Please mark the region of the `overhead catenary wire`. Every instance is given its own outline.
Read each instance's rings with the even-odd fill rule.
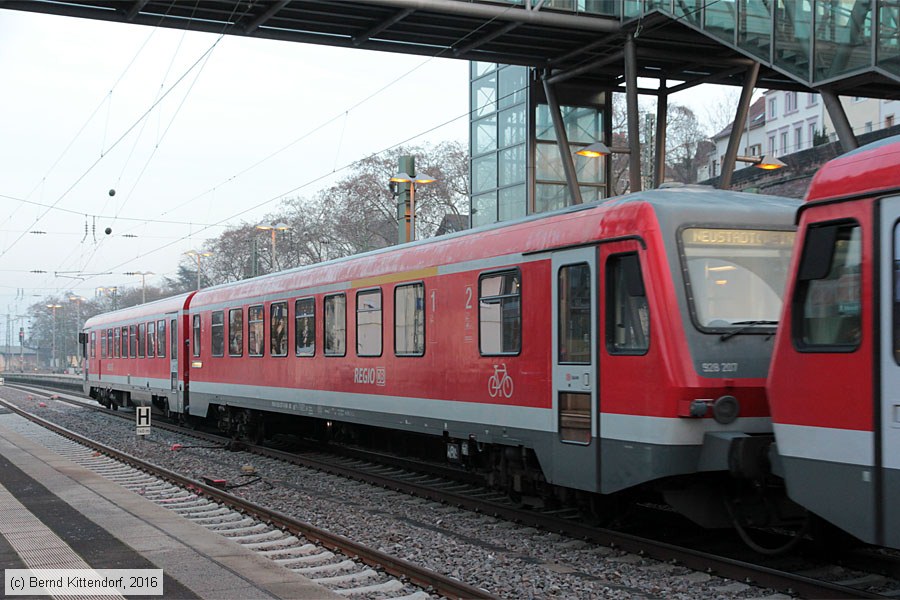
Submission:
[[[145,162],[143,167],[128,194],[125,195],[125,199],[120,205],[112,221],[117,221],[128,200],[142,178],[150,164],[158,149],[160,144],[167,134],[188,98],[191,91],[202,73],[203,69],[207,63],[210,53],[204,61],[171,118],[168,124],[162,134],[157,140],[150,155]],[[102,244],[94,244],[90,253],[84,260],[84,265],[89,265]],[[141,221],[144,227],[151,221],[145,219]]]
[[[38,223],[68,195],[93,169],[104,157],[130,134],[138,124],[144,121],[152,112],[180,83],[202,60],[205,65],[204,58],[212,52],[225,35],[224,30],[207,51],[202,55],[160,96],[105,152],[101,150],[101,156],[89,166],[87,170],[58,197],[56,201],[40,214],[31,226],[22,233],[0,253],[0,257],[4,256],[11,249],[23,238],[27,231],[31,229]],[[80,134],[81,129],[57,161],[59,162]],[[148,38],[129,64],[129,69],[149,39]],[[236,4],[229,18],[233,17],[238,8]],[[93,114],[82,128],[82,131],[93,118]],[[102,103],[95,109],[94,114],[100,109]],[[124,71],[117,82],[125,75]],[[245,12],[249,9],[249,5],[245,8]]]
[[[280,193],[247,208],[232,214],[214,223],[195,223],[175,222],[158,220],[157,222],[194,226],[201,226],[196,230],[192,229],[187,235],[174,238],[169,242],[130,258],[106,269],[110,271],[116,271],[126,268],[128,265],[190,239],[194,236],[215,227],[228,227],[228,222],[279,200],[328,178],[334,174],[349,169],[358,161],[377,156],[403,146],[419,137],[426,135],[442,128],[460,119],[469,117],[478,108],[473,108],[465,112],[413,135],[360,159],[348,162],[333,171],[323,173],[293,188]],[[518,88],[497,99],[497,101],[513,96],[526,88]],[[84,283],[91,281],[94,277],[88,277]],[[131,219],[137,221],[141,219]]]
[[[232,181],[239,176],[287,149],[315,131],[327,125],[335,119],[343,117],[347,119],[350,112],[381,93],[426,64],[430,61],[443,55],[448,50],[442,50],[421,64],[396,78],[334,117],[317,128],[301,137],[228,179],[225,183]],[[185,77],[202,61],[208,59],[209,54],[224,36],[220,36],[212,47],[197,60],[157,101],[152,104],[148,110],[111,145],[104,151],[104,157],[133,131],[137,124],[142,122],[165,97],[172,92]],[[202,229],[192,232],[191,235],[204,231],[211,227],[223,226],[226,221],[251,211],[282,198],[285,194],[280,194],[275,197],[248,208],[215,223],[204,225]],[[36,225],[50,210],[58,208],[57,206],[99,161],[95,161],[66,191],[41,214],[35,222]],[[460,117],[456,117],[440,125],[430,128],[424,132],[412,136],[392,147],[401,145],[455,121]],[[329,173],[312,179],[292,189],[289,193],[305,188],[324,179]],[[464,40],[499,17],[493,17],[481,25],[460,38],[460,41]],[[144,252],[131,260],[136,260],[172,245],[167,244],[148,252]],[[8,247],[0,255],[1,257],[22,238],[23,233]],[[149,222],[161,222],[161,219],[132,219],[136,221]],[[332,169],[332,173],[340,171],[352,165],[353,161],[342,167]],[[166,215],[174,208],[161,214]],[[218,186],[209,190],[214,191]],[[513,9],[510,6],[507,10]],[[381,152],[371,154],[376,155]],[[337,164],[338,155],[335,162]],[[130,261],[121,264],[126,264]]]
[[[198,60],[194,62],[184,74],[125,131],[116,140],[107,151],[107,153],[114,148],[126,138],[142,120],[146,118],[160,102],[165,99],[172,90],[201,62],[204,57],[212,51],[222,38],[220,37]],[[37,225],[46,214],[67,196],[93,169],[104,157],[100,155],[50,206],[27,228],[30,229]],[[6,255],[22,238],[24,234],[18,237],[10,244],[0,252],[0,258]]]

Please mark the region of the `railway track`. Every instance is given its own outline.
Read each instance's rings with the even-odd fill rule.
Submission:
[[[536,527],[663,561],[683,565],[692,569],[805,597],[826,598],[883,597],[900,588],[900,584],[895,581],[900,565],[894,557],[882,555],[870,556],[864,564],[851,564],[849,557],[844,564],[865,573],[861,576],[855,572],[837,581],[834,570],[815,562],[792,560],[774,562],[770,559],[758,561],[723,556],[716,552],[706,551],[585,524],[575,510],[547,511],[526,509],[511,502],[503,496],[467,481],[458,481],[450,477],[458,472],[445,468],[423,473],[421,464],[399,458],[354,451],[349,457],[319,452],[302,452],[247,445],[246,449],[256,454],[345,477],[454,506],[491,515],[527,526]],[[165,428],[194,436],[205,443],[224,445],[230,440],[198,431],[187,431],[174,425],[160,424]],[[123,418],[133,419],[130,413],[114,413]],[[98,406],[91,408],[112,414]]]
[[[46,429],[48,434],[39,441],[54,451],[152,501],[342,595],[356,597],[402,598],[412,600],[425,600],[435,595],[450,598],[495,598],[490,593],[314,526],[260,506],[207,483],[188,478],[87,438],[28,412],[4,400],[0,400],[3,407]],[[419,590],[410,592],[410,585]]]

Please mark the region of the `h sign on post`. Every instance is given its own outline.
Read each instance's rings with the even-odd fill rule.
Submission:
[[[147,406],[136,407],[136,435],[147,435],[150,433],[151,419],[151,407]]]

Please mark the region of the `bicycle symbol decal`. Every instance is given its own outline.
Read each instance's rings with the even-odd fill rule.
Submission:
[[[506,398],[510,398],[513,394],[514,388],[513,379],[508,375],[506,364],[502,362],[502,366],[494,364],[494,372],[488,381],[488,389],[489,395],[493,398],[497,397],[501,395]]]

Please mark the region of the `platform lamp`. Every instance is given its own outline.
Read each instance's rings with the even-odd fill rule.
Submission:
[[[765,170],[775,170],[788,166],[783,162],[774,156],[766,155],[761,157],[753,156],[736,156],[736,160],[753,164],[756,167]]]
[[[75,330],[75,339],[79,339],[79,331],[81,330],[82,310],[82,303],[87,299],[81,296],[72,294],[68,296],[69,301],[76,303],[77,309],[77,318]],[[83,358],[80,352],[76,352],[78,359],[78,367],[83,367]]]
[[[591,158],[596,158],[613,154],[630,154],[630,149],[626,147],[610,147],[603,143],[604,142],[597,141],[586,146],[575,152],[575,154]]]
[[[154,275],[155,273],[147,271],[130,271],[125,273],[125,275],[136,276],[141,276],[142,296],[142,303],[146,303],[146,298],[145,277],[148,275]]]
[[[207,251],[203,252],[195,250],[190,250],[184,253],[185,255],[192,256],[196,257],[197,269],[197,290],[199,290],[201,286],[200,284],[201,278],[201,257],[208,257],[212,256],[212,252]]]
[[[61,304],[54,303],[52,304],[47,304],[46,307],[51,309],[53,318],[52,337],[51,371],[55,368],[56,360],[56,312],[58,308],[62,308]]]
[[[275,225],[261,224],[255,225],[256,229],[266,231],[271,231],[271,241],[272,263],[272,270],[273,272],[277,270],[276,254],[276,231],[280,231],[284,232],[292,228],[290,226],[282,222]]]
[[[405,172],[400,172],[390,178],[390,182],[395,183],[406,183],[410,185],[410,199],[408,213],[406,219],[407,236],[407,241],[413,241],[415,238],[415,191],[418,185],[423,185],[433,183],[436,179],[423,173],[412,176]]]

